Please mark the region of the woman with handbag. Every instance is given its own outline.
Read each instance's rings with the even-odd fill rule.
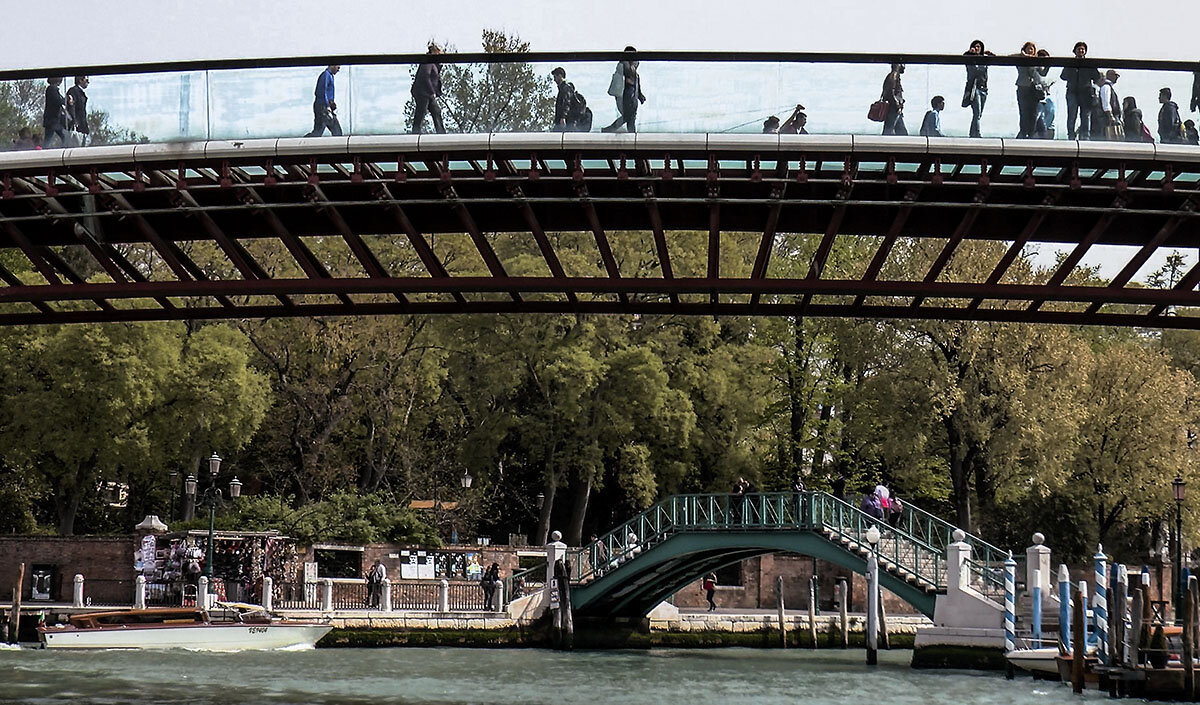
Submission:
[[[970,137],[981,137],[980,122],[988,94],[988,66],[967,64],[966,69],[967,78],[961,107],[972,109],[972,119],[970,127]],[[971,44],[965,55],[972,56],[994,56],[994,52],[986,51],[984,43],[976,38]]]
[[[1019,115],[1019,125],[1018,138],[1037,138],[1037,119],[1039,103],[1044,100],[1048,87],[1041,67],[1034,65],[1017,66],[1016,90]],[[1022,47],[1020,56],[1029,57],[1037,57],[1037,48],[1033,42],[1026,42]]]
[[[906,66],[902,63],[895,63],[891,65],[891,70],[883,82],[881,101],[887,104],[887,110],[884,120],[883,135],[909,135],[903,120],[904,99],[901,78]]]

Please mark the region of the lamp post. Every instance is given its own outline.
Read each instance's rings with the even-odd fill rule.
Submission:
[[[1174,606],[1177,620],[1180,613],[1180,608],[1182,604],[1183,587],[1184,583],[1182,575],[1182,505],[1185,499],[1186,483],[1181,476],[1177,476],[1172,482],[1173,495],[1176,505],[1175,544],[1174,588]]]
[[[209,477],[209,485],[197,499],[197,478],[193,475],[188,475],[185,481],[185,488],[186,494],[198,503],[207,504],[209,511],[209,525],[205,558],[205,574],[210,584],[213,579],[213,549],[215,526],[215,511],[222,498],[221,490],[216,486],[216,478],[219,472],[222,459],[214,452],[208,460]],[[235,476],[230,482],[228,490],[230,499],[237,499],[240,495],[242,484]]]
[[[868,583],[867,610],[867,633],[866,637],[867,659],[867,665],[877,665],[877,659],[879,607],[879,595],[877,545],[881,535],[878,526],[873,524],[865,533],[865,537],[870,547],[867,559],[867,579]]]

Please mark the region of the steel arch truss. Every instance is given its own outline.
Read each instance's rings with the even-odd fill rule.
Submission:
[[[1200,246],[1200,150],[1186,146],[1010,140],[748,135],[587,135],[553,133],[281,139],[108,147],[0,154],[0,325],[48,323],[410,313],[589,313],[840,316],[1198,328],[1200,265],[1162,289],[1130,284],[1157,249]],[[1131,253],[1119,274],[1102,285],[1071,284],[1090,250],[1101,245],[1124,245]],[[1006,275],[1024,248],[1041,243],[1065,249],[1057,268],[1041,282],[1015,282]],[[897,280],[884,266],[902,239],[932,242],[934,255],[924,272]],[[566,271],[554,233],[578,233],[596,245],[596,269],[586,276]],[[976,275],[947,276],[955,255],[969,240],[1002,243],[996,262]],[[655,277],[618,260],[609,239],[619,231],[647,232]],[[868,265],[852,277],[829,266],[841,238],[866,236],[874,246]],[[722,271],[722,235],[757,232],[754,262],[745,272]],[[520,275],[496,247],[503,233],[527,240],[546,274]],[[785,239],[808,236],[814,245],[799,271],[772,273]],[[435,237],[448,234],[468,240],[480,266],[458,269],[435,246]],[[694,230],[706,241],[703,252],[680,253],[668,235]],[[384,243],[401,243],[409,263],[379,256]],[[705,263],[689,274],[678,265],[684,254]],[[314,251],[313,242],[336,243],[339,257]]]

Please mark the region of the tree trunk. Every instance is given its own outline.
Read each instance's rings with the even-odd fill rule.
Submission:
[[[946,416],[944,423],[946,428],[950,479],[952,484],[952,501],[955,507],[958,527],[969,532],[973,530],[972,523],[968,470],[965,463],[965,444],[960,426],[959,413],[956,409]]]
[[[550,531],[550,520],[556,493],[557,485],[552,471],[547,471],[544,489],[544,500],[539,515],[538,525],[534,537],[534,545],[543,546],[547,544]]]
[[[76,486],[68,488],[61,485],[55,495],[54,500],[58,521],[58,535],[63,536],[72,536],[74,531],[74,523],[82,498],[82,494]]]
[[[572,515],[565,534],[565,542],[573,546],[582,546],[582,539],[583,527],[589,501],[592,482],[590,475],[585,478],[580,478],[576,483],[573,501]]]

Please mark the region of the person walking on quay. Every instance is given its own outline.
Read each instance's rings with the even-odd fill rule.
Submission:
[[[332,136],[341,136],[343,132],[336,114],[337,108],[335,97],[334,77],[340,70],[340,65],[329,65],[318,77],[314,91],[314,125],[312,131],[305,137],[320,137],[327,128]]]
[[[988,66],[967,64],[966,69],[967,78],[961,107],[970,107],[972,111],[972,120],[970,126],[969,137],[981,137],[980,123],[988,93]],[[986,51],[984,43],[976,38],[971,44],[965,55],[972,56],[994,56],[994,52]]]
[[[1126,95],[1122,103],[1122,118],[1125,141],[1138,142],[1153,142],[1154,140],[1144,122],[1142,111],[1137,107],[1135,97]]]
[[[59,88],[63,81],[62,77],[51,77],[47,81],[43,119],[44,136],[44,147],[49,148],[55,146],[66,147],[67,123],[67,114],[65,100]]]
[[[621,62],[621,72],[623,80],[623,86],[620,110],[620,119],[607,127],[602,128],[602,132],[616,132],[623,122],[628,133],[636,133],[636,119],[638,106],[647,100],[641,89],[639,68],[640,62],[631,58]],[[630,46],[625,48],[627,52],[633,52],[637,50]]]
[[[66,93],[66,107],[68,115],[68,129],[78,134],[79,146],[87,146],[90,132],[88,121],[87,106],[88,97],[85,90],[90,84],[89,76],[77,76],[72,87]]]
[[[1097,87],[1103,80],[1098,70],[1092,67],[1075,67],[1067,66],[1062,70],[1060,77],[1066,84],[1067,118],[1068,139],[1088,140],[1091,132],[1091,119],[1097,99]],[[1080,41],[1074,45],[1073,52],[1075,57],[1079,59],[1085,58],[1088,50],[1087,43]],[[1078,131],[1076,127],[1076,119],[1078,115]]]
[[[890,72],[884,79],[881,96],[881,100],[887,103],[887,112],[884,120],[883,135],[909,135],[903,120],[904,97],[901,77],[905,70],[905,65],[901,63],[892,63]]]
[[[1163,87],[1159,93],[1160,111],[1158,117],[1158,129],[1160,141],[1165,144],[1174,143],[1181,143],[1185,140],[1181,129],[1182,125],[1178,106],[1172,99],[1172,93],[1169,87]]]
[[[931,137],[942,137],[940,114],[945,106],[944,97],[940,96],[935,96],[931,102],[931,109],[927,111],[924,117],[920,131],[920,136]]]
[[[439,134],[445,134],[440,107],[437,100],[442,95],[441,64],[430,61],[418,66],[411,90],[415,105],[412,130],[412,134],[420,134],[423,130],[423,123],[427,113],[431,117],[435,131]],[[433,57],[442,54],[441,48],[432,43],[428,47],[428,56]]]
[[[495,597],[500,578],[500,569],[498,563],[493,562],[489,568],[485,571],[481,581],[481,585],[484,595],[484,611],[494,611],[496,607],[495,603]]]
[[[1019,125],[1018,138],[1033,138],[1037,136],[1036,124],[1039,104],[1045,97],[1048,86],[1045,80],[1042,68],[1035,65],[1017,66],[1016,92],[1019,115]],[[1020,56],[1037,57],[1037,48],[1033,42],[1026,42],[1022,47]]]
[[[383,581],[386,577],[386,569],[380,560],[376,559],[369,570],[367,575],[368,595],[368,608],[380,608],[382,605],[382,595]]]
[[[712,612],[716,611],[717,607],[714,600],[715,590],[717,583],[715,572],[712,572],[705,576],[702,582],[702,587],[705,593],[707,602],[709,606],[707,611]]]

